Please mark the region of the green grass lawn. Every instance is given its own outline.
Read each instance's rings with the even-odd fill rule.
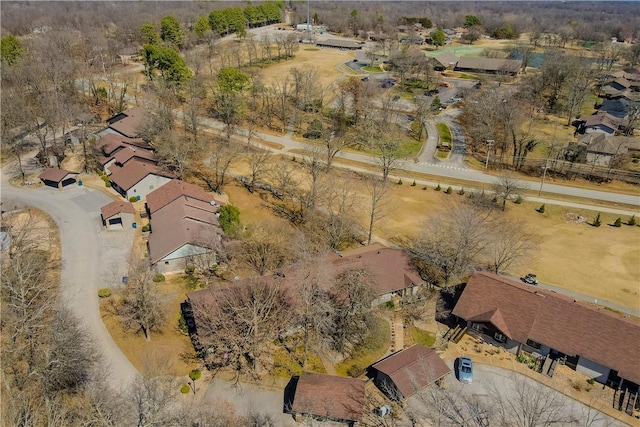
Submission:
[[[364,66],[366,67],[362,67],[362,70],[369,72],[376,73],[381,73],[382,71],[380,67],[378,66]]]
[[[355,348],[350,357],[344,360],[336,366],[337,373],[344,376],[349,376],[356,377],[364,373],[367,367],[381,358],[386,352],[390,344],[390,327],[387,321],[381,318],[376,318],[368,336],[363,343]]]
[[[436,125],[439,133],[439,145],[442,145],[447,144],[451,147],[452,139],[450,130],[446,124],[442,123],[439,123]]]
[[[420,329],[415,327],[411,327],[409,331],[414,343],[420,344],[424,346],[429,347],[433,346],[436,338],[434,334]]]

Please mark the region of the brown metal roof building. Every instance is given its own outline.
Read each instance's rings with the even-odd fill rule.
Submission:
[[[436,351],[419,344],[415,344],[408,348],[397,352],[376,363],[371,367],[375,374],[375,383],[386,395],[395,400],[399,400],[409,397],[426,386],[438,382],[451,372],[449,368],[442,360]]]
[[[78,175],[78,173],[62,169],[54,168],[46,168],[39,176],[39,178],[45,185],[50,186],[57,188],[61,188],[65,186],[76,182],[76,178]]]
[[[294,414],[311,415],[318,418],[344,422],[360,422],[363,416],[365,400],[365,381],[356,379],[313,373],[302,373],[296,387],[291,409]]]
[[[163,207],[180,197],[187,197],[209,203],[213,202],[217,205],[221,205],[226,204],[222,197],[206,191],[197,185],[185,182],[181,180],[175,179],[148,194],[146,200],[148,212],[152,214]]]
[[[348,49],[353,50],[362,49],[363,44],[359,42],[349,40],[333,39],[326,39],[328,40],[317,41],[316,44],[317,46],[344,49]]]
[[[640,325],[632,320],[585,302],[578,301],[554,292],[512,281],[487,272],[477,272],[471,277],[454,309],[453,314],[467,321],[470,329],[491,337],[504,345],[507,350],[518,353],[522,350],[545,357],[563,360],[567,365],[601,382],[619,384],[622,379],[640,385]]]

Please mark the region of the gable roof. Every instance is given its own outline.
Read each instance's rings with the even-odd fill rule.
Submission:
[[[124,190],[127,191],[147,176],[151,174],[169,178],[173,178],[173,175],[165,171],[160,170],[155,164],[146,163],[133,160],[123,165],[122,167],[114,165],[109,168],[112,173],[109,178],[117,185]]]
[[[344,252],[340,255],[334,253],[330,254],[330,261],[338,274],[349,269],[365,268],[370,274],[372,281],[371,285],[377,296],[419,285],[424,282],[411,264],[411,260],[408,255],[399,249],[387,248],[379,244],[372,245]]]
[[[432,57],[442,65],[446,67],[449,67],[450,65],[454,65],[458,62],[459,58],[452,52],[444,52],[434,57]]]
[[[173,180],[159,188],[148,194],[146,198],[146,202],[150,213],[152,214],[178,198],[183,196],[209,203],[212,201],[219,205],[226,204],[212,193],[207,192],[199,186],[176,179]]]
[[[481,57],[466,57],[464,56],[459,58],[456,67],[457,68],[471,69],[487,71],[504,71],[517,73],[519,71],[522,64],[522,60],[505,59]]]
[[[157,212],[152,219],[152,231],[148,240],[150,260],[154,264],[173,252],[188,244],[207,249],[213,249],[218,238],[223,234],[216,215],[217,207],[211,206],[209,203],[188,197],[180,197]]]
[[[617,370],[621,377],[640,384],[640,361],[637,357],[640,340],[640,324],[601,308],[546,290],[518,283],[487,272],[476,272],[469,280],[452,313],[466,320],[489,321],[485,314],[497,309],[508,329],[503,331],[498,325],[493,324],[509,338],[523,343],[530,339],[569,355],[578,355],[609,368]]]
[[[615,136],[602,133],[589,133],[578,138],[578,143],[585,145],[588,153],[594,153],[612,155],[623,154],[627,152],[629,147],[640,143],[640,139],[631,137]]]
[[[358,379],[341,377],[322,374],[303,372],[298,381],[292,406],[294,412],[330,418],[334,420],[353,421],[360,421],[363,417],[365,398],[365,381]]]
[[[126,213],[135,214],[135,209],[130,202],[120,201],[115,201],[101,208],[101,214],[103,219],[107,219],[117,214],[122,213]]]
[[[147,111],[139,107],[133,107],[109,119],[108,122],[110,128],[123,135],[132,138],[139,136],[141,131],[142,126],[148,115]]]
[[[602,126],[605,126],[614,131],[617,130],[623,121],[616,117],[605,112],[599,112],[588,117],[585,121],[585,127],[590,128],[594,128]]]
[[[125,164],[131,159],[135,158],[139,160],[151,162],[156,164],[155,156],[153,152],[148,150],[143,149],[134,147],[123,143],[122,149],[118,150],[113,156],[117,163],[121,164]]]
[[[153,147],[142,138],[131,138],[113,133],[108,132],[96,142],[95,147],[101,151],[105,155],[110,155],[120,147],[123,145],[127,145],[142,148],[153,151]]]
[[[404,398],[406,398],[428,385],[433,383],[451,372],[449,368],[442,360],[436,351],[418,344],[415,344],[410,347],[395,353],[380,361],[371,367],[389,376]]]
[[[42,180],[56,182],[58,183],[62,181],[70,175],[78,175],[78,173],[70,171],[64,169],[52,168],[47,168],[38,176]]]

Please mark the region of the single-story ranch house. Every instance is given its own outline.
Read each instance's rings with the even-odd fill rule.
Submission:
[[[638,355],[640,339],[640,325],[634,321],[617,314],[554,292],[512,281],[488,272],[476,272],[469,280],[453,311],[454,315],[467,322],[469,330],[496,342],[508,351],[518,354],[523,351],[539,356],[543,360],[542,372],[546,374],[552,373],[554,362],[562,363],[600,382],[620,388],[628,388],[637,392],[640,381],[640,359]]]
[[[121,229],[125,227],[131,228],[135,222],[135,214],[136,212],[134,207],[129,201],[115,201],[101,208],[102,225],[108,230]]]
[[[126,137],[133,138],[139,137],[141,135],[143,126],[148,117],[148,112],[140,107],[133,107],[129,109],[113,116],[107,120],[108,130],[107,128],[107,133],[115,133]]]
[[[167,172],[162,170],[154,164],[145,162],[140,162],[134,159],[120,167],[115,164],[111,165],[109,169],[111,172],[110,178],[112,186],[118,193],[128,200],[132,197],[137,197],[142,200],[151,192],[159,188],[173,179],[173,175]]]

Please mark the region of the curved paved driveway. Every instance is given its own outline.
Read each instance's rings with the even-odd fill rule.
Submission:
[[[53,217],[59,227],[62,249],[62,263],[61,288],[63,300],[66,304],[79,319],[103,354],[103,364],[107,370],[109,383],[116,389],[128,385],[133,379],[137,372],[112,339],[101,319],[98,303],[97,290],[102,287],[116,285],[125,271],[133,240],[133,232],[129,230],[108,233],[101,230],[100,207],[113,201],[100,191],[74,185],[61,190],[48,187],[42,188],[17,188],[9,185],[5,167],[2,168],[1,197],[3,210],[30,206],[43,210]]]

